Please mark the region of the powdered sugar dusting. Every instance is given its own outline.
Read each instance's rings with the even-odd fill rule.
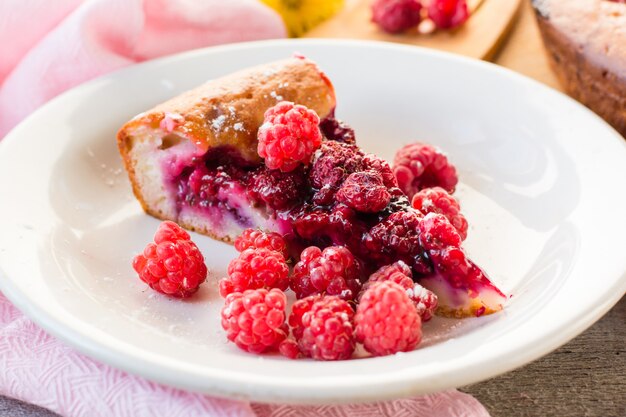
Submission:
[[[236,131],[244,131],[245,129],[242,122],[238,122],[233,125],[233,129]]]
[[[220,116],[216,118],[213,120],[211,125],[214,131],[215,130],[217,132],[221,131],[223,127],[226,120],[226,116],[224,115],[220,115]]]
[[[269,77],[276,74],[277,73],[276,69],[272,69],[274,68],[270,69],[266,69],[263,73],[263,74],[265,77]]]
[[[283,100],[283,96],[278,94],[274,91],[272,91],[271,93],[270,91],[270,96],[276,99],[277,100]]]

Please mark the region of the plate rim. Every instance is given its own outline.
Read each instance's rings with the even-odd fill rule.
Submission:
[[[278,384],[271,380],[265,381],[267,389],[263,390],[247,389],[245,393],[236,389],[238,384],[250,382],[249,376],[244,382],[245,375],[235,373],[226,377],[213,374],[214,381],[210,391],[195,384],[186,383],[181,379],[175,380],[161,371],[146,366],[149,362],[137,361],[127,357],[120,357],[113,351],[109,351],[91,336],[84,335],[53,317],[16,288],[0,266],[0,290],[18,309],[48,332],[90,357],[131,373],[161,383],[195,391],[233,398],[294,403],[311,402],[320,403],[355,402],[394,398],[416,392],[425,393],[475,382],[507,372],[534,360],[552,351],[581,333],[603,316],[608,310],[620,300],[626,290],[626,270],[616,280],[614,286],[606,289],[603,300],[593,311],[579,312],[561,323],[561,331],[556,332],[543,342],[540,348],[529,349],[525,345],[496,355],[490,364],[471,364],[468,369],[473,367],[475,372],[458,373],[454,377],[438,378],[425,390],[412,388],[410,378],[397,378],[382,387],[379,382],[342,387],[343,393],[332,395],[332,389],[327,389],[324,394],[311,396],[311,388],[325,388],[316,386],[291,384],[292,390],[281,391],[278,395],[273,387],[284,387],[286,383]],[[297,48],[299,44],[373,47],[441,57],[446,59],[486,68],[490,71],[500,72],[523,83],[530,83],[550,94],[556,94],[587,113],[610,129],[626,149],[626,143],[618,133],[590,110],[567,96],[537,81],[497,65],[444,52],[414,46],[398,45],[375,41],[304,39],[300,40],[286,39],[249,42],[197,49],[144,62],[112,72],[79,85],[59,95],[39,108],[8,133],[0,143],[10,144],[17,140],[20,130],[41,113],[86,86],[140,71],[145,67],[225,50],[270,48],[274,46],[292,46]],[[504,364],[498,363],[505,355],[515,355]],[[0,155],[6,152],[7,146],[0,145]],[[228,384],[217,386],[228,378]]]

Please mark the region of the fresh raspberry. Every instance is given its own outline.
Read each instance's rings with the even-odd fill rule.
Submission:
[[[363,286],[360,295],[360,297],[373,285],[379,282],[389,281],[394,282],[399,285],[407,291],[412,290],[415,284],[412,278],[412,272],[410,267],[402,261],[398,261],[392,264],[386,265],[380,268],[372,274],[370,276],[368,280]]]
[[[376,171],[367,171],[365,172],[359,172],[350,174],[345,180],[339,189],[336,195],[336,199],[341,202],[358,211],[365,213],[374,213],[383,210],[389,203],[391,197],[383,183],[382,177]]]
[[[355,144],[356,142],[355,134],[353,129],[341,121],[333,117],[327,117],[320,122],[320,127],[321,131],[326,138],[333,141],[341,142],[349,144]]]
[[[297,342],[291,338],[287,338],[280,343],[279,348],[279,352],[284,356],[290,359],[296,359],[300,357],[301,353]]]
[[[419,274],[428,274],[432,272],[430,265],[424,254],[424,250],[420,244],[418,228],[421,216],[418,212],[411,210],[392,213],[388,218],[371,228],[363,237],[363,255],[372,260],[378,265],[384,265],[401,260],[409,265]]]
[[[398,186],[397,180],[389,163],[383,159],[375,155],[371,154],[366,154],[362,161],[364,170],[371,170],[376,172],[382,177],[384,185],[389,188],[397,188]]]
[[[419,232],[419,240],[423,248],[430,251],[443,249],[450,246],[459,247],[461,244],[461,238],[456,229],[443,214],[434,213],[430,213],[421,219],[418,226]]]
[[[454,192],[458,179],[456,169],[442,152],[430,145],[421,143],[414,143],[405,146],[398,151],[395,156],[393,169],[397,179],[399,186],[409,198],[422,189],[440,186],[450,193]]]
[[[253,248],[245,250],[236,258],[229,263],[228,270],[228,277],[222,279],[219,284],[220,293],[223,298],[234,292],[240,292],[251,289],[268,288],[277,288],[284,291],[288,286],[289,281],[288,277],[289,269],[285,259],[281,253],[271,250],[263,248],[259,249]]]
[[[418,25],[421,19],[421,4],[416,0],[375,0],[371,6],[372,12],[372,21],[377,24],[380,28],[389,33],[399,33]]]
[[[292,306],[291,313],[288,319],[289,325],[296,340],[300,339],[303,333],[302,318],[305,313],[311,310],[312,307],[315,302],[322,299],[324,296],[318,294],[310,296],[297,300]]]
[[[466,0],[432,0],[428,7],[428,16],[435,24],[440,29],[447,29],[459,26],[465,22],[469,17],[469,12]]]
[[[406,288],[408,288],[405,283],[408,283],[407,278],[413,283],[412,278],[412,272],[410,267],[403,261],[397,261],[392,264],[386,265],[380,268],[372,274],[369,277],[368,283],[387,281],[392,281]]]
[[[161,223],[154,237],[154,243],[148,243],[142,254],[136,255],[132,263],[134,269],[139,275],[140,279],[158,292],[180,298],[188,297],[197,291],[200,284],[206,280],[207,269],[202,255],[195,243],[190,240],[189,234],[175,223],[170,221]]]
[[[304,106],[295,104],[291,102],[283,101],[270,108],[265,112],[263,125],[258,129],[258,154],[265,159],[265,165],[271,169],[279,169],[284,172],[292,171],[300,164],[308,164],[315,150],[320,147],[322,137],[319,127],[320,120],[317,114]]]
[[[456,229],[460,236],[461,240],[465,240],[467,236],[468,222],[460,211],[460,206],[457,200],[441,187],[433,187],[424,189],[415,194],[412,201],[412,206],[424,214],[433,213],[443,214]]]
[[[180,240],[190,240],[190,236],[187,231],[180,227],[177,223],[170,221],[163,221],[159,226],[154,236],[154,242],[157,244],[169,242],[174,242]]]
[[[295,265],[290,287],[294,290],[298,299],[311,295],[318,294],[336,295],[345,300],[352,300],[357,296],[361,286],[360,278],[361,268],[358,262],[347,248],[338,246],[329,247],[323,250],[314,246],[306,248],[302,253],[300,261]]]
[[[353,332],[353,322],[354,312],[349,303],[335,296],[312,296],[296,302],[293,307],[289,322],[297,339],[300,350],[303,354],[317,360],[341,360],[350,358],[355,348],[355,344]]]
[[[287,246],[282,236],[275,232],[267,233],[257,229],[245,229],[242,233],[234,242],[235,249],[240,252],[242,252],[247,249],[267,249],[281,253],[286,260],[288,257]]]
[[[399,261],[392,264],[388,265],[382,267],[372,274],[367,282],[363,287],[361,294],[365,293],[371,286],[378,282],[389,281],[394,282],[404,288],[408,295],[415,305],[422,321],[423,322],[430,320],[435,313],[438,303],[437,295],[413,281],[411,268],[402,261]]]
[[[416,308],[422,322],[429,321],[434,315],[438,306],[438,299],[437,295],[419,284],[415,283],[412,289],[408,290],[407,294],[411,300],[415,303]]]
[[[230,294],[226,297],[225,304],[221,311],[221,324],[227,334],[227,338],[243,350],[253,353],[261,353],[265,351],[276,349],[286,337],[288,332],[288,327],[285,321],[286,317],[286,295],[280,290],[275,288],[270,290],[263,289],[247,290],[243,293],[237,292]]]
[[[357,307],[355,318],[355,330],[357,341],[363,344],[367,351],[376,356],[388,355],[413,350],[421,340],[421,321],[414,304],[409,298],[404,288],[394,282],[385,281],[373,284],[363,295]]]
[[[332,141],[324,141],[318,152],[316,152],[309,175],[310,182],[313,187],[320,189],[325,186],[334,187],[339,187],[345,178],[351,173],[361,171],[363,167],[362,161],[364,154],[359,148],[353,145]]]
[[[251,175],[248,189],[248,193],[255,199],[264,202],[272,208],[280,210],[290,208],[295,204],[303,200],[308,184],[306,180],[306,175],[302,167],[298,167],[289,172],[283,172],[279,170],[268,169],[266,166],[261,166]]]

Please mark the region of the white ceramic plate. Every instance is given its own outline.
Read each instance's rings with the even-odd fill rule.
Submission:
[[[565,343],[596,321],[622,296],[626,287],[626,215],[626,147],[623,139],[583,106],[531,80],[489,64],[416,48],[373,43],[318,41],[274,41],[206,49],[138,65],[78,87],[47,104],[14,130],[0,146],[0,287],[10,300],[47,330],[87,354],[112,365],[163,383],[218,395],[269,401],[310,402],[371,400],[432,391],[476,382],[525,364]],[[207,284],[191,301],[170,300],[147,289],[134,275],[129,261],[151,238],[159,222],[143,213],[132,195],[116,149],[115,132],[130,117],[184,90],[237,69],[288,56],[296,50],[317,61],[336,84],[339,116],[355,128],[363,148],[390,159],[400,145],[417,139],[432,142],[445,149],[459,169],[462,183],[458,195],[471,226],[466,247],[472,256],[512,298],[503,313],[464,321],[437,318],[424,326],[425,340],[420,350],[394,356],[328,363],[248,355],[228,344],[217,319],[221,303],[215,284],[236,252],[230,246],[194,235],[212,270]]]

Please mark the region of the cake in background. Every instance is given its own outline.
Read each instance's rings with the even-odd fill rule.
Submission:
[[[533,0],[541,33],[548,52],[551,64],[567,93],[584,104],[602,117],[626,138],[626,0]]]

